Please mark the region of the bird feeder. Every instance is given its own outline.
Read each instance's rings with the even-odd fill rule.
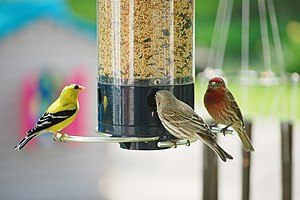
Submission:
[[[100,136],[74,136],[61,132],[55,133],[62,142],[120,143],[121,148],[136,150],[155,150],[164,149],[180,145],[187,145],[197,140],[195,139],[188,140],[175,138],[166,131],[159,120],[156,110],[155,93],[159,90],[170,90],[179,99],[194,107],[194,0],[173,1],[165,0],[161,1],[155,0],[146,1],[138,0],[97,0],[97,30],[98,50],[98,121],[97,132]],[[212,127],[211,132],[220,133],[222,129],[217,127]],[[225,134],[230,134],[233,130],[227,130]]]
[[[98,73],[98,132],[108,134],[114,137],[128,138],[129,142],[121,142],[121,148],[139,150],[152,150],[161,149],[167,147],[159,147],[158,142],[174,139],[163,127],[156,113],[156,105],[154,97],[156,91],[163,89],[172,91],[176,97],[193,107],[194,101],[194,6],[194,0],[169,1],[165,0],[161,1],[155,0],[148,1],[138,0],[133,1],[125,0],[98,0],[97,5]],[[144,138],[146,141],[131,142],[130,139],[135,137]],[[146,139],[154,137],[158,140],[150,141]]]

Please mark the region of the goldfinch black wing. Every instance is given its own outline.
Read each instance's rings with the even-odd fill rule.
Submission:
[[[29,135],[33,134],[46,129],[63,121],[69,118],[75,114],[77,110],[77,108],[74,109],[61,111],[54,113],[45,112],[41,118],[39,119],[34,128],[30,129],[27,133]]]

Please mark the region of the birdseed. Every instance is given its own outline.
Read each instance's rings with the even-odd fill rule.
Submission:
[[[109,83],[115,82],[121,83],[134,84],[138,81],[142,81],[153,80],[152,84],[157,84],[159,79],[161,79],[160,84],[166,84],[166,82],[181,83],[189,83],[193,81],[193,10],[194,4],[193,0],[137,0],[133,1],[125,0],[98,0],[98,72],[101,81]]]

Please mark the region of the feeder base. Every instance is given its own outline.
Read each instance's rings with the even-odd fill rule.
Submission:
[[[181,85],[159,86],[127,86],[98,83],[98,131],[104,133],[110,134],[117,137],[152,137],[159,136],[159,141],[143,142],[132,142],[120,143],[120,148],[135,150],[155,150],[166,149],[163,147],[158,147],[158,142],[167,141],[175,138],[165,130],[158,117],[156,110],[155,93],[159,90],[169,90],[173,92],[176,97],[189,105],[193,108],[194,106],[194,83]]]

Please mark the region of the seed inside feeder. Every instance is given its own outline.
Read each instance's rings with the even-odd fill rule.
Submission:
[[[193,82],[193,5],[193,1],[189,0],[172,1],[166,0],[138,0],[134,1],[124,0],[100,0],[98,3],[98,66],[101,83],[114,83],[134,85],[134,84],[144,82],[151,85],[157,84],[155,80],[161,80],[161,84],[181,84]]]

